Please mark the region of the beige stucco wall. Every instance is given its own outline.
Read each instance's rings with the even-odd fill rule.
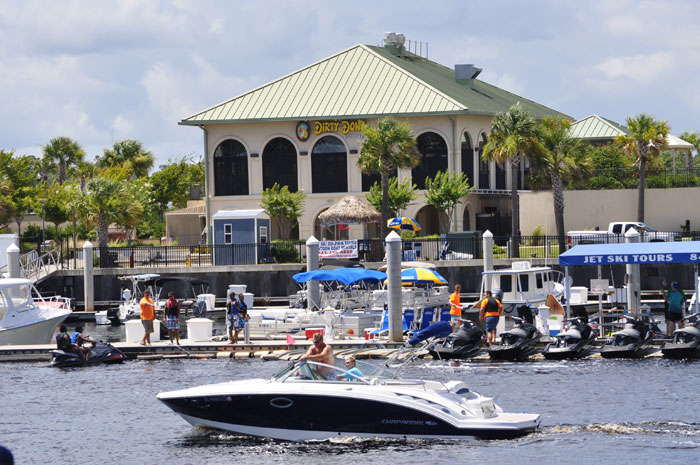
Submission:
[[[286,138],[294,145],[298,154],[305,151],[309,155],[297,155],[299,189],[305,191],[308,195],[303,216],[300,220],[300,238],[306,238],[313,234],[314,219],[324,210],[348,194],[365,197],[361,190],[361,171],[356,167],[362,141],[360,133],[351,133],[346,136],[339,133],[312,134],[307,141],[301,142],[296,137],[296,121],[286,122],[223,124],[206,126],[208,133],[209,179],[211,183],[213,179],[213,154],[217,146],[226,139],[232,138],[241,142],[249,154],[248,163],[250,196],[213,197],[213,189],[209,188],[210,210],[211,215],[220,210],[258,208],[262,190],[262,153],[267,143],[278,136]],[[453,117],[443,116],[433,116],[406,118],[412,127],[415,136],[431,131],[441,135],[445,139],[448,149],[448,166],[450,170],[461,171],[461,136],[466,130],[472,141],[472,145],[476,146],[480,134],[489,132],[491,118],[487,116],[462,115]],[[311,164],[311,152],[318,139],[328,135],[335,135],[346,145],[348,156],[348,193],[312,194]],[[457,208],[456,221],[453,225],[453,229],[462,230],[462,213],[467,204],[471,205],[469,209],[473,227],[478,207],[478,199],[467,199]],[[425,206],[422,191],[420,197],[402,213],[408,216],[417,216],[418,211]],[[352,227],[350,233],[352,238],[362,237],[361,227]],[[402,170],[398,173],[400,182],[410,176],[410,170]],[[474,173],[478,173],[478,159],[474,159]],[[368,124],[376,123],[375,119],[365,119]],[[257,153],[258,157],[250,157],[250,153]],[[359,153],[349,153],[355,149]]]
[[[592,229],[599,225],[601,230],[607,229],[608,222],[619,221],[637,221],[637,200],[638,192],[635,188],[625,190],[565,191],[565,230],[579,230]],[[645,194],[645,222],[656,230],[669,231],[679,231],[686,219],[690,220],[691,231],[700,229],[700,188],[677,188],[673,189],[646,189]],[[554,214],[551,191],[532,193],[524,193],[520,195],[521,211],[521,232],[528,236],[537,225],[546,225],[547,234],[556,235],[556,227],[554,223]]]

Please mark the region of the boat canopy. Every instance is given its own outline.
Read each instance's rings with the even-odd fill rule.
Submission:
[[[376,283],[385,280],[387,277],[386,273],[373,270],[369,270],[360,268],[339,268],[335,269],[315,270],[296,274],[292,277],[296,282],[319,281],[337,281],[349,285],[360,281],[364,281],[372,283]]]
[[[597,244],[577,245],[559,256],[559,264],[563,266],[586,265],[615,265],[638,264],[667,263],[700,263],[700,241],[679,241],[674,242],[625,243],[619,244]]]

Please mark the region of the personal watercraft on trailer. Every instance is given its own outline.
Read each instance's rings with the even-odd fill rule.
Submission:
[[[557,334],[556,341],[547,345],[543,352],[544,357],[549,360],[578,359],[588,355],[594,348],[593,344],[597,336],[597,332],[580,318],[574,318],[569,320],[569,326],[565,332]]]
[[[317,440],[347,436],[398,438],[513,438],[535,431],[539,423],[539,414],[505,413],[491,399],[473,392],[461,381],[442,381],[399,378],[402,367],[416,360],[416,351],[407,345],[393,360],[399,360],[409,351],[410,356],[401,364],[392,367],[391,360],[382,368],[358,361],[357,366],[364,376],[358,377],[343,368],[310,361],[291,363],[270,379],[254,379],[213,384],[157,394],[158,398],[192,425],[230,431],[241,434],[296,441]],[[452,331],[448,323],[447,328],[440,338]]]
[[[468,320],[462,319],[462,325],[457,331],[449,335],[430,349],[429,351],[433,358],[440,359],[464,359],[473,357],[477,355],[482,351],[483,345],[486,341],[486,334],[479,326]]]
[[[125,354],[111,344],[100,341],[95,343],[90,352],[89,356],[86,360],[82,359],[78,353],[70,352],[66,352],[57,349],[49,351],[52,357],[50,364],[55,367],[63,368],[68,367],[83,366],[99,364],[110,364],[121,363],[127,358]]]
[[[509,360],[511,361],[524,359],[537,351],[536,346],[540,339],[541,334],[535,326],[517,317],[511,317],[515,326],[509,330],[505,331],[500,334],[500,342],[489,346],[488,353],[492,360]]]
[[[700,313],[695,313],[681,320],[686,322],[685,327],[677,329],[673,332],[673,341],[664,343],[661,347],[663,356],[675,359],[700,358],[700,326]]]
[[[629,315],[625,315],[624,319],[625,327],[620,331],[614,332],[610,341],[603,345],[600,352],[602,357],[607,358],[640,358],[650,353],[654,350],[651,344],[654,333],[652,328],[653,322],[651,324],[644,321],[640,318],[633,317]]]

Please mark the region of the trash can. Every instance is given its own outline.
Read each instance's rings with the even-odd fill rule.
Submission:
[[[140,319],[127,320],[125,324],[126,332],[126,342],[133,342],[137,343],[141,341],[145,333]],[[151,342],[160,342],[160,320],[154,320],[154,331],[150,337]]]
[[[211,340],[213,328],[213,321],[206,318],[192,318],[187,321],[188,338],[189,342],[207,342]]]

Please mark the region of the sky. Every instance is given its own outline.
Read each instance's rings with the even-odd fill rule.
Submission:
[[[407,40],[422,43],[430,59],[449,67],[470,62],[483,69],[479,79],[550,107],[579,120],[594,113],[623,124],[627,117],[645,113],[669,122],[672,134],[700,130],[700,5],[694,0],[643,1],[623,0],[494,0],[378,2],[361,0],[324,2],[300,0],[292,1],[140,0],[96,1],[0,0],[0,149],[41,156],[43,146],[53,137],[66,136],[80,142],[90,162],[119,139],[138,139],[156,156],[156,166],[184,157],[199,161],[203,151],[202,130],[177,124],[184,118],[358,44],[380,45],[385,32],[403,33]]]

